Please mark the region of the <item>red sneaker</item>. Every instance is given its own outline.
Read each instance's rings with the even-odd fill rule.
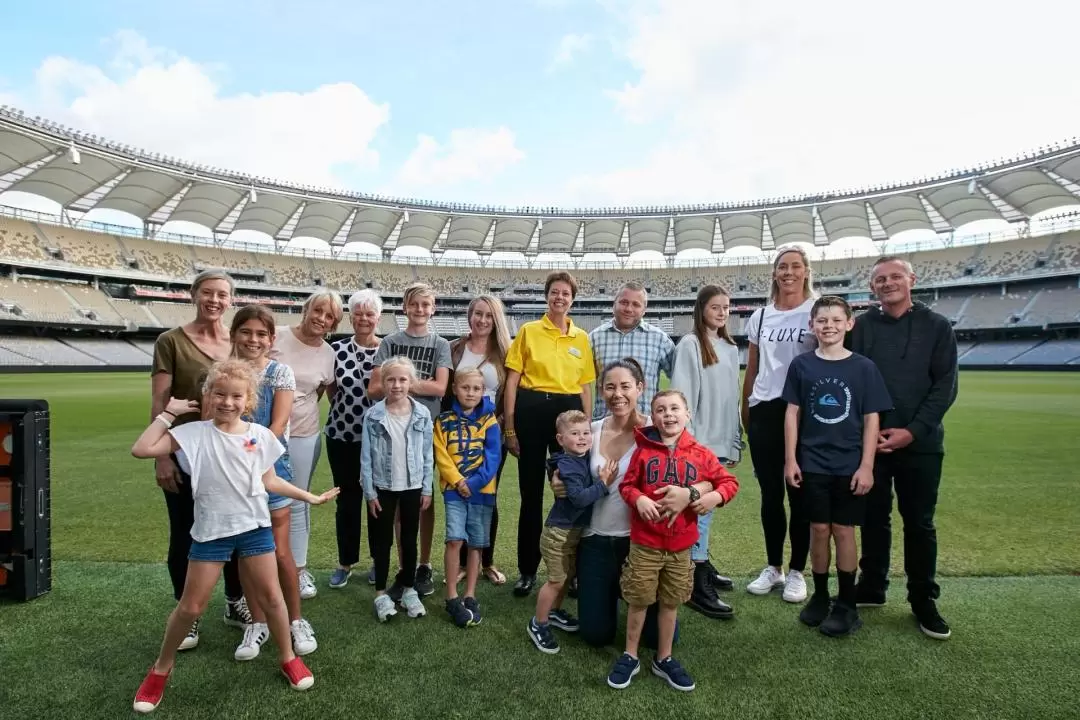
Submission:
[[[300,657],[294,657],[291,661],[282,664],[281,668],[283,673],[289,681],[291,687],[296,690],[301,691],[309,689],[314,683],[314,678],[312,673],[303,662]]]
[[[146,714],[152,712],[161,702],[169,674],[159,674],[151,667],[138,689],[133,705],[135,712]]]

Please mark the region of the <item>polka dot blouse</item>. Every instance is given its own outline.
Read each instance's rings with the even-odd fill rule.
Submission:
[[[325,432],[327,438],[348,442],[359,442],[361,438],[363,416],[366,410],[374,404],[367,393],[374,365],[373,360],[378,348],[374,347],[369,348],[357,345],[353,337],[348,337],[332,344],[335,358],[335,377],[336,391],[331,402]]]

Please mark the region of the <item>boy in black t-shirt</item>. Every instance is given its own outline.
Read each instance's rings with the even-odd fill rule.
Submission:
[[[803,488],[807,512],[811,525],[811,561],[815,591],[800,615],[800,621],[834,638],[852,633],[861,626],[855,599],[855,579],[858,559],[854,528],[862,523],[866,496],[873,484],[873,467],[879,427],[879,413],[891,409],[892,403],[884,381],[873,362],[842,347],[845,335],[854,325],[852,309],[843,298],[828,296],[817,299],[811,311],[811,328],[819,343],[816,351],[797,356],[790,364],[782,397],[788,404],[785,421],[785,478],[790,485]],[[835,541],[839,596],[830,608],[829,584],[830,536]]]

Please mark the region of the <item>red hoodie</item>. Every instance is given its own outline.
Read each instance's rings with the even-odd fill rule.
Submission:
[[[669,485],[685,487],[707,481],[722,495],[725,506],[738,492],[738,480],[724,468],[714,453],[696,440],[689,431],[683,431],[674,449],[670,449],[661,441],[658,429],[650,427],[636,429],[637,446],[619,490],[624,500],[631,508],[631,541],[642,546],[673,552],[680,552],[693,546],[698,541],[697,514],[688,506],[676,519],[672,526],[668,528],[669,518],[653,523],[642,518],[636,510],[637,500],[644,495],[656,501],[660,498],[659,489]]]

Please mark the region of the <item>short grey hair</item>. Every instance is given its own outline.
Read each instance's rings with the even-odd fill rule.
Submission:
[[[378,292],[370,288],[365,288],[354,293],[350,296],[347,304],[351,314],[358,308],[369,308],[374,310],[377,315],[382,315],[383,307],[382,299]]]
[[[624,291],[641,292],[645,297],[646,305],[648,300],[648,292],[644,285],[640,281],[634,280],[629,280],[622,285],[616,295],[617,299]]]

